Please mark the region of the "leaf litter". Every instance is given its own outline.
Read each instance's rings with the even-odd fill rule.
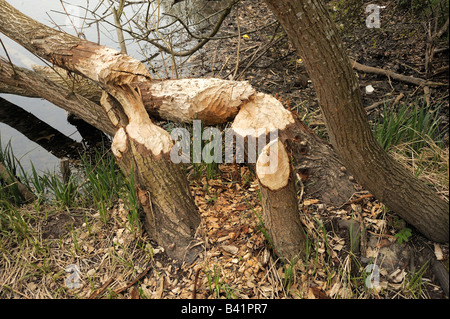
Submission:
[[[343,207],[322,209],[318,200],[309,197],[300,205],[302,221],[308,233],[308,257],[293,263],[283,263],[273,253],[261,229],[262,225],[257,215],[262,214],[257,181],[253,178],[237,181],[230,179],[230,172],[236,168],[248,174],[246,167],[220,165],[220,175],[216,179],[192,181],[191,188],[203,219],[197,233],[204,249],[192,265],[177,263],[166,256],[163,248],[151,242],[144,232],[129,227],[125,205],[119,201],[111,208],[108,223],[104,223],[99,213],[93,210],[69,212],[78,219],[84,214],[83,223],[71,223],[70,232],[44,237],[42,230],[49,232],[48,221],[68,212],[47,212],[47,218],[42,218],[43,210],[39,213],[29,206],[29,214],[36,214],[30,230],[30,237],[18,244],[12,240],[1,242],[0,292],[2,298],[130,298],[199,299],[228,298],[248,299],[253,298],[311,298],[315,299],[338,298],[371,298],[412,297],[406,287],[420,264],[419,260],[412,262],[413,256],[410,245],[396,243],[385,207],[369,197],[357,205],[347,205]],[[362,228],[368,239],[357,238],[361,247],[359,252],[352,251],[348,224]],[[68,288],[65,283],[69,275],[64,271],[68,265],[77,265],[81,284],[79,288]],[[439,286],[433,283],[432,278],[423,274],[421,281],[429,288],[422,290],[423,297],[431,297],[441,292]],[[379,277],[376,288],[368,289],[366,266],[376,263]],[[448,245],[434,245],[433,253],[448,256]]]
[[[220,166],[220,176],[214,179],[191,180],[191,190],[203,219],[197,234],[204,249],[192,265],[179,265],[166,256],[163,248],[153,243],[144,231],[137,231],[128,225],[128,211],[120,200],[108,210],[109,218],[105,225],[99,212],[89,209],[58,211],[51,207],[41,207],[39,211],[32,206],[22,208],[30,218],[28,237],[19,239],[11,237],[0,242],[0,298],[162,298],[166,299],[261,298],[446,298],[428,262],[432,257],[446,262],[448,275],[449,244],[434,244],[414,232],[407,242],[397,243],[394,235],[400,230],[395,227],[395,217],[380,203],[367,193],[355,193],[356,197],[350,204],[332,208],[315,198],[304,198],[300,205],[300,217],[308,235],[308,253],[306,258],[292,263],[283,263],[273,253],[261,230],[263,226],[258,217],[263,213],[258,196],[258,184],[245,166]],[[293,105],[302,105],[304,100],[310,109],[318,109],[314,91],[308,81],[298,81],[298,75],[306,75],[304,68],[287,41],[277,41],[278,45],[268,49],[265,57],[257,55],[263,40],[268,34],[253,33],[242,44],[242,55],[248,54],[250,61],[239,75],[263,91],[280,93],[283,100],[290,98]],[[221,43],[222,48],[211,42],[204,47],[225,60],[215,59],[211,65],[205,64],[213,72],[202,75],[221,77],[232,71],[225,64],[233,65],[236,43],[231,39]],[[249,0],[244,3],[247,22],[257,21],[261,15],[270,16],[270,11],[258,1]],[[81,287],[71,290],[64,284],[69,274],[64,271],[68,265],[76,265],[80,271]],[[319,116],[310,123],[319,128],[323,125]],[[371,76],[363,73],[361,82],[369,82]],[[290,67],[290,57],[295,58],[294,69]],[[403,91],[403,84],[393,82],[396,87]],[[369,99],[379,99],[376,94]]]

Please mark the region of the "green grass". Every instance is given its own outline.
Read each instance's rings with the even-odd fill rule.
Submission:
[[[25,199],[21,192],[20,192],[17,183],[11,182],[15,177],[26,186],[30,188],[25,178],[25,182],[20,176],[24,176],[25,172],[22,166],[13,153],[10,140],[4,148],[0,139],[0,161],[6,169],[5,176],[0,176],[0,207],[3,202],[7,202],[11,203],[15,205],[20,205],[24,203]]]
[[[12,236],[18,243],[29,237],[29,222],[24,215],[20,213],[18,208],[6,201],[2,201],[2,203],[0,206],[0,237],[7,236]]]
[[[207,279],[209,291],[213,294],[214,298],[219,299],[223,296],[227,299],[237,299],[235,288],[228,285],[225,281],[221,276],[221,272],[220,268],[215,265],[213,271],[209,270],[204,270],[204,274],[205,274]]]
[[[422,179],[429,184],[444,190],[448,188],[448,148],[444,148],[443,138],[442,125],[439,115],[441,106],[440,104],[433,104],[428,108],[422,100],[417,100],[411,103],[407,102],[399,106],[396,110],[392,110],[386,105],[383,113],[373,124],[374,135],[384,149],[399,162],[410,169],[415,176]]]
[[[114,159],[108,151],[103,148],[100,150],[95,151],[93,155],[89,157],[85,156],[81,156],[83,174],[85,178],[82,184],[78,186],[78,192],[87,195],[84,200],[86,205],[93,205],[98,211],[104,223],[107,223],[109,217],[108,214],[108,209],[119,197],[119,195],[125,186],[126,188],[124,176],[116,164]]]
[[[406,289],[413,297],[413,298],[417,299],[421,296],[423,289],[423,281],[422,279],[429,266],[429,260],[417,271],[418,272],[408,276],[407,280],[405,282]]]
[[[31,172],[26,172],[14,155],[10,143],[3,148],[0,141],[0,160],[6,168],[8,176],[18,178],[20,182],[35,194],[37,199],[33,204],[37,212],[41,206],[48,204],[60,209],[69,211],[77,207],[86,208],[93,208],[100,214],[102,221],[106,224],[109,219],[109,212],[112,206],[120,199],[124,202],[126,208],[129,213],[129,229],[140,231],[141,227],[139,215],[139,205],[135,191],[134,178],[125,176],[117,165],[113,156],[109,150],[102,148],[88,155],[81,154],[81,164],[70,177],[68,182],[64,182],[61,176],[55,172],[38,173],[35,167],[31,162]],[[6,183],[5,179],[0,179],[0,208],[9,214],[2,214],[1,221],[2,229],[7,228],[18,232],[18,236],[22,238],[26,227],[22,220],[15,213],[15,208],[25,204],[24,198],[14,183]]]
[[[392,150],[393,148],[402,144],[407,144],[411,150],[418,152],[428,145],[430,140],[440,145],[441,143],[441,135],[439,129],[440,121],[437,115],[439,111],[440,105],[436,105],[428,109],[423,101],[417,100],[411,103],[407,102],[401,104],[397,111],[390,109],[388,105],[385,106],[383,114],[377,119],[373,126],[374,135],[383,148],[387,151]]]

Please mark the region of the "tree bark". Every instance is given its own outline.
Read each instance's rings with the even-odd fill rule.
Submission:
[[[328,204],[342,205],[354,192],[353,184],[349,181],[349,177],[331,148],[303,125],[295,115],[284,108],[280,101],[269,95],[258,93],[250,98],[248,102],[243,104],[231,127],[236,137],[236,148],[244,147],[246,151],[247,162],[251,162],[251,147],[255,148],[257,138],[259,156],[256,161],[255,170],[261,192],[263,211],[263,220],[272,242],[272,246],[279,256],[292,261],[299,257],[304,255],[306,248],[306,238],[301,223],[297,194],[296,183],[311,185],[307,187],[309,195],[315,192],[316,198],[320,198]],[[271,141],[266,145],[266,139],[261,140],[261,136],[268,137]],[[278,134],[271,137],[274,131]]]
[[[60,159],[64,157],[77,158],[79,157],[79,152],[84,148],[81,144],[63,134],[35,116],[16,105],[0,97],[0,122],[8,125],[21,133],[29,139],[42,147]]]
[[[319,0],[304,1],[300,0],[265,0],[269,7],[274,13],[284,28],[290,40],[304,61],[309,75],[316,90],[317,96],[332,144],[339,156],[361,185],[367,189],[379,200],[430,239],[440,242],[447,242],[449,238],[449,204],[437,195],[434,191],[414,176],[404,167],[389,156],[374,138],[365,114],[358,84],[336,29],[323,2]]]
[[[10,86],[20,86],[31,81],[41,81],[57,93],[58,98],[52,97],[47,88],[41,86],[36,92],[37,96],[42,91],[46,98],[89,122],[114,136],[112,150],[123,170],[136,177],[138,197],[144,210],[149,232],[158,243],[164,247],[171,257],[193,261],[200,247],[192,243],[194,233],[200,221],[198,211],[193,202],[184,173],[179,167],[171,162],[169,156],[173,143],[169,134],[151,121],[148,114],[181,122],[190,122],[195,119],[200,119],[206,124],[223,123],[234,117],[233,129],[240,130],[265,128],[267,132],[279,130],[279,139],[270,145],[276,145],[279,152],[274,153],[270,147],[264,149],[256,162],[256,172],[262,191],[265,222],[274,241],[274,247],[283,258],[291,259],[304,252],[305,237],[300,223],[295,183],[298,177],[301,181],[318,185],[322,194],[329,194],[326,200],[344,202],[353,194],[352,185],[332,149],[307,130],[295,116],[284,108],[280,102],[270,96],[256,92],[247,82],[226,81],[217,79],[191,79],[158,81],[151,79],[147,71],[140,63],[116,51],[59,32],[36,23],[0,0],[0,31],[8,35],[33,52],[67,70],[88,78],[91,82],[81,83],[77,77],[67,73],[57,71],[59,80],[50,80],[51,75],[19,69],[15,73],[11,66],[3,60],[0,75]],[[275,171],[267,173],[264,168],[276,161]],[[63,95],[73,99],[72,104],[64,106]],[[298,169],[297,173],[291,164],[293,153]],[[91,83],[97,85],[100,90],[90,90]],[[17,78],[23,76],[32,80],[22,79],[17,84]],[[81,98],[84,103],[76,105]]]
[[[128,171],[132,168],[137,177],[138,189],[138,196],[146,214],[154,214],[146,219],[154,222],[146,224],[159,229],[149,229],[150,234],[157,235],[158,243],[165,248],[169,256],[177,260],[191,262],[196,256],[195,252],[199,250],[198,246],[192,251],[190,245],[193,235],[200,222],[199,214],[188,188],[186,178],[182,168],[170,162],[169,153],[173,143],[169,134],[152,123],[142,103],[142,97],[138,90],[128,84],[147,81],[151,78],[145,67],[138,61],[116,51],[49,28],[31,19],[15,9],[3,0],[0,0],[0,32],[10,37],[33,53],[66,70],[80,74],[94,82],[114,98],[117,103],[106,103],[100,109],[97,103],[94,108],[103,122],[109,119],[108,132],[114,135],[112,147],[113,153]],[[80,108],[84,111],[90,110],[77,104],[70,112]],[[83,112],[78,111],[76,115],[84,119]],[[53,83],[54,88],[60,86]],[[17,76],[12,69],[12,75]],[[54,103],[60,106],[64,103]],[[97,123],[90,123],[97,127]]]

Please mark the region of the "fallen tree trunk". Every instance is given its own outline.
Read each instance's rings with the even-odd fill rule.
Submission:
[[[190,79],[158,80],[154,79],[138,83],[129,83],[133,87],[139,89],[144,106],[150,116],[154,118],[186,123],[192,123],[193,119],[201,120],[204,125],[211,125],[225,123],[235,117],[242,103],[256,92],[246,81],[230,81],[213,78],[205,79]],[[53,82],[65,87],[99,104],[102,93],[102,89],[91,81],[76,75],[69,75],[64,69],[36,66],[33,69]]]
[[[92,121],[92,115],[88,122],[114,136],[112,149],[119,162],[124,162],[129,173],[131,169],[137,177],[139,199],[146,213],[154,215],[146,218],[156,222],[151,226],[160,228],[148,230],[152,235],[161,234],[157,238],[171,258],[191,262],[196,256],[195,251],[190,252],[190,244],[193,239],[193,234],[201,221],[186,182],[179,181],[186,178],[182,168],[170,162],[169,153],[173,143],[169,134],[152,123],[142,103],[142,96],[128,84],[142,82],[152,79],[147,70],[140,62],[116,51],[49,28],[33,20],[16,10],[3,0],[0,0],[0,31],[13,39],[31,52],[66,70],[80,74],[94,82],[115,99],[119,103],[104,105],[108,110],[107,114],[98,104],[88,101],[96,106],[79,105],[68,107],[69,111],[84,119],[91,116],[82,113],[98,112],[102,122],[108,121],[107,130]],[[63,106],[61,101],[55,101],[57,105]],[[53,87],[62,88],[58,85],[53,83]],[[170,176],[177,182],[173,184]],[[51,81],[47,79],[43,83]]]
[[[29,139],[39,145],[58,158],[68,157],[73,158],[79,158],[79,152],[84,148],[81,144],[63,134],[35,116],[16,105],[0,97],[0,121],[21,133]]]
[[[114,127],[105,115],[103,110],[100,105],[95,103],[76,93],[72,92],[65,87],[61,86],[38,74],[27,69],[16,66],[12,67],[9,63],[0,58],[0,82],[2,82],[5,90],[0,92],[18,94],[23,91],[28,91],[27,96],[34,97],[41,97],[84,120],[95,127],[109,135],[114,135]]]
[[[71,85],[76,79],[64,72],[58,72],[63,83],[50,80],[48,75],[43,76],[27,70],[16,71],[35,80],[40,80],[56,91],[58,96],[76,97],[72,102],[81,99],[84,103],[66,106],[61,99],[50,96],[47,88],[41,86],[35,93],[42,96],[40,90],[49,100],[82,118],[86,117],[91,124],[114,136],[112,150],[123,170],[136,177],[138,197],[144,210],[149,232],[156,241],[165,248],[169,256],[181,260],[193,261],[200,247],[191,250],[195,231],[200,221],[198,211],[193,202],[184,173],[180,167],[172,163],[169,156],[173,143],[170,135],[151,121],[148,114],[183,122],[201,119],[207,124],[223,123],[236,116],[234,127],[264,128],[268,130],[281,130],[280,141],[274,144],[280,151],[275,157],[270,147],[262,150],[264,155],[256,161],[256,171],[262,190],[265,220],[276,242],[275,247],[284,258],[292,259],[304,250],[305,238],[300,223],[295,187],[296,176],[309,183],[316,179],[322,194],[330,194],[327,200],[345,202],[353,192],[352,186],[331,148],[309,131],[273,97],[258,93],[246,82],[227,81],[216,79],[196,79],[159,81],[151,79],[146,69],[138,62],[116,51],[61,33],[36,23],[0,0],[0,31],[5,33],[36,54],[71,72],[80,74],[99,86],[103,92],[98,103],[98,93]],[[11,86],[24,84],[15,83],[17,76],[11,66],[3,60],[2,76]],[[275,173],[268,174],[263,170],[267,163],[266,156],[277,162]],[[295,174],[291,165],[292,153],[298,154],[297,162],[300,174]],[[255,118],[245,120],[247,112]],[[283,115],[279,120],[274,113]],[[87,98],[79,94],[86,94]],[[33,32],[36,27],[39,31]]]

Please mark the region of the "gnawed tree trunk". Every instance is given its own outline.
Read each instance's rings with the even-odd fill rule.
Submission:
[[[173,144],[169,133],[152,123],[144,109],[138,92],[128,86],[124,86],[119,90],[111,89],[109,94],[104,91],[101,102],[112,123],[114,123],[117,129],[111,148],[122,170],[135,176],[137,185],[136,192],[145,214],[146,228],[152,238],[166,249],[168,255],[190,263],[196,258],[201,247],[195,244],[194,239],[195,232],[200,222],[200,216],[191,195],[185,173],[181,167],[173,163],[170,158],[170,151]]]
[[[231,127],[236,137],[236,141],[246,141],[245,145],[236,146],[245,148],[247,159],[251,156],[247,145],[252,144],[262,133],[271,139],[266,146],[266,141],[262,139],[263,147],[254,167],[261,191],[264,223],[271,237],[273,246],[278,255],[291,260],[305,253],[305,234],[300,222],[297,193],[303,185],[307,185],[308,194],[314,194],[326,204],[342,205],[355,191],[353,185],[339,160],[331,147],[310,130],[304,126],[295,114],[285,109],[277,99],[269,95],[257,93],[246,103],[242,105]],[[270,138],[272,132],[277,132],[274,138]],[[262,146],[258,145],[258,151]]]
[[[290,40],[304,61],[309,75],[315,88],[320,106],[324,117],[331,142],[339,156],[361,185],[367,189],[379,200],[430,239],[440,242],[447,242],[449,238],[449,205],[430,188],[414,176],[404,167],[389,156],[375,139],[369,126],[364,110],[358,83],[335,27],[323,2],[319,0],[265,0],[284,28]]]
[[[132,84],[139,88],[145,108],[151,117],[191,124],[194,119],[201,120],[204,125],[222,124],[235,117],[246,103],[252,99],[256,92],[247,82],[228,81],[214,78],[202,79],[152,80],[142,83]],[[313,194],[324,203],[337,206],[342,205],[351,197],[354,191],[353,183],[349,182],[349,177],[331,146],[310,130],[298,120],[296,114],[291,113],[297,124],[289,128],[295,138],[290,142],[295,141],[298,145],[292,148],[295,171],[308,186],[305,190],[306,195]],[[100,104],[102,90],[90,81],[75,75],[68,75],[66,71],[56,69],[57,73],[49,67],[33,67],[37,72],[56,83],[66,87],[96,103]],[[264,114],[268,115],[262,125],[270,125],[270,121],[274,120],[273,112],[282,107],[281,103],[272,101],[263,113],[254,112],[253,116]],[[14,92],[15,85],[20,83],[10,82],[9,92],[21,95],[20,92]],[[239,116],[244,116],[249,108],[246,108]]]
[[[308,183],[315,180],[320,182],[322,194],[331,194],[327,199],[342,204],[353,194],[353,188],[346,175],[340,171],[341,165],[332,149],[308,130],[273,97],[257,93],[248,83],[213,79],[168,80],[162,81],[152,79],[142,64],[114,50],[103,47],[48,28],[30,19],[0,0],[0,31],[10,36],[32,52],[71,72],[77,73],[91,80],[79,85],[71,85],[77,79],[65,71],[59,75],[63,82],[51,81],[51,76],[10,66],[8,62],[1,61],[0,79],[9,85],[10,93],[15,85],[22,89],[28,89],[71,112],[114,137],[112,149],[122,169],[130,174],[134,172],[137,182],[137,193],[145,213],[149,232],[167,251],[170,257],[192,261],[200,248],[193,243],[193,235],[200,221],[197,209],[194,205],[183,170],[169,160],[169,153],[173,143],[169,134],[154,124],[148,115],[184,122],[200,119],[206,124],[224,123],[236,116],[234,126],[254,127],[280,131],[280,137],[276,144],[280,150],[275,158],[279,164],[276,172],[268,175],[263,169],[266,163],[263,155],[256,164],[256,170],[262,191],[266,225],[271,231],[275,247],[283,257],[291,259],[304,251],[304,235],[300,224],[295,187],[296,175]],[[299,174],[295,173],[291,165],[292,154],[297,154],[295,160]],[[100,88],[97,93],[92,87],[85,90],[84,86],[95,85]],[[267,147],[262,153],[269,156],[274,156]],[[249,120],[248,111],[256,118]],[[277,112],[281,114],[281,119],[273,115]]]
[[[108,126],[109,132],[114,134],[113,151],[119,161],[125,159],[128,170],[133,167],[138,178],[138,195],[145,212],[154,214],[148,219],[157,229],[150,229],[151,234],[156,235],[159,244],[165,248],[170,257],[191,262],[196,256],[195,251],[190,251],[190,246],[194,233],[200,222],[199,214],[189,190],[181,167],[170,163],[169,152],[173,144],[169,134],[152,123],[144,108],[140,94],[127,84],[152,79],[144,66],[139,62],[114,50],[57,31],[40,24],[19,12],[2,0],[0,0],[0,31],[14,40],[30,51],[60,67],[72,72],[83,75],[101,87],[119,102],[114,107],[109,109],[108,117],[104,110],[99,117],[112,119]],[[98,112],[98,105],[92,109]],[[80,113],[75,115],[85,119]],[[79,105],[69,111],[76,110]],[[109,129],[113,126],[113,132]]]
[[[264,225],[268,232],[271,240],[271,244],[275,252],[284,259],[291,260],[305,255],[306,247],[306,237],[300,219],[295,184],[296,180],[291,162],[291,158],[286,149],[286,140],[290,133],[287,127],[295,122],[292,114],[283,107],[280,102],[273,97],[259,92],[249,102],[242,106],[232,125],[233,130],[236,135],[237,148],[242,146],[237,142],[247,139],[247,161],[251,161],[249,152],[256,151],[256,141],[261,152],[257,158],[255,168],[256,175],[259,183],[262,201]],[[265,144],[268,137],[270,142]]]

